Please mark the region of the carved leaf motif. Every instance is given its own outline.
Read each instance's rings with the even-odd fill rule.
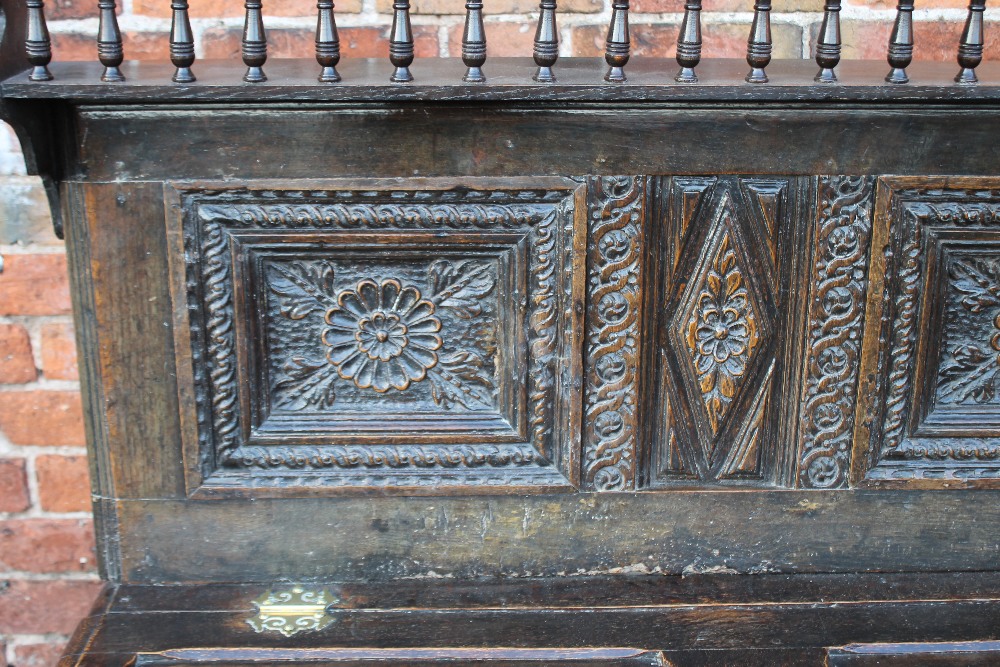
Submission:
[[[293,320],[302,319],[315,310],[328,308],[334,305],[333,289],[334,273],[333,267],[325,263],[295,263],[285,266],[271,264],[269,272],[269,289],[279,297],[281,314]]]
[[[493,381],[482,372],[486,364],[482,357],[471,351],[458,351],[442,359],[439,364],[428,375],[432,388],[432,397],[436,404],[445,409],[449,409],[457,403],[469,409],[480,409],[492,407]]]
[[[283,376],[274,385],[271,392],[275,397],[275,407],[291,410],[301,410],[309,408],[324,409],[332,408],[336,399],[335,387],[333,381],[336,375],[335,369],[326,362],[312,362],[296,356],[282,366]]]
[[[965,295],[961,302],[966,309],[973,313],[980,313],[983,308],[1000,305],[1000,269],[995,261],[990,261],[982,259],[969,258],[953,262],[949,268],[949,274],[953,281],[954,287],[960,292]]]
[[[430,297],[439,307],[451,307],[457,315],[465,319],[470,319],[480,314],[482,310],[479,300],[489,294],[495,286],[495,279],[489,265],[472,261],[464,261],[456,264],[447,260],[437,260],[429,267]]]

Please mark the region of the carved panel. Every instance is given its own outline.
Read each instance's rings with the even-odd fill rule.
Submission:
[[[559,180],[560,187],[538,190],[359,190],[181,191],[183,266],[187,307],[182,318],[189,335],[193,391],[198,406],[195,485],[213,492],[251,487],[287,494],[305,486],[329,489],[381,487],[416,491],[463,487],[508,491],[524,488],[558,488],[576,485],[579,418],[572,408],[581,370],[577,342],[583,290],[577,267],[583,225],[577,224],[578,186]]]
[[[638,429],[638,360],[641,341],[641,323],[640,301],[643,279],[642,253],[645,206],[645,184],[642,178],[622,177],[618,178],[593,178],[588,183],[588,299],[585,364],[585,417],[583,469],[583,484],[598,490],[622,490],[634,488]]]
[[[874,399],[865,403],[873,427],[860,430],[856,443],[859,461],[868,467],[859,471],[871,484],[917,483],[923,486],[967,484],[992,487],[1000,484],[1000,403],[997,393],[997,376],[1000,371],[1000,183],[986,179],[910,179],[886,179],[880,190],[881,203],[875,225],[888,242],[876,268],[885,275],[881,300],[870,302],[868,317],[880,316],[882,346],[866,348],[865,367],[874,372]]]
[[[799,416],[799,447],[797,461],[797,485],[806,488],[840,488],[848,484],[867,289],[875,180],[869,177],[825,176],[818,179],[815,236],[811,244],[812,260],[809,264],[809,298],[805,333],[807,342]]]
[[[660,337],[652,346],[658,370],[652,412],[657,421],[652,430],[650,485],[722,484],[769,484],[774,476],[776,438],[769,436],[778,407],[771,398],[784,328],[781,312],[789,278],[783,257],[791,248],[787,240],[796,189],[788,179],[713,177],[685,177],[660,182],[658,212],[654,217],[657,239],[651,243],[651,252],[659,255],[657,287],[647,302]]]

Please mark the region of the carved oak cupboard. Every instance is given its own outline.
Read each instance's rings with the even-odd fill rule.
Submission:
[[[766,1],[757,2],[746,61],[700,59],[699,3],[688,3],[676,62],[629,58],[627,3],[614,4],[606,62],[556,58],[555,3],[542,3],[534,59],[485,59],[481,3],[469,2],[463,59],[414,60],[407,2],[397,2],[389,59],[341,61],[331,3],[318,3],[317,60],[267,61],[260,2],[248,2],[243,63],[194,62],[184,1],[175,8],[171,65],[123,62],[113,3],[103,3],[99,63],[50,63],[41,1],[4,1],[0,110],[20,133],[31,169],[45,176],[70,257],[104,592],[68,647],[63,667],[203,665],[986,665],[1000,660],[1000,206],[1000,66],[982,64],[981,5],[974,3],[955,67],[945,63],[909,65],[911,4],[902,2],[885,63],[839,61],[838,2],[828,2],[816,63],[771,60]]]

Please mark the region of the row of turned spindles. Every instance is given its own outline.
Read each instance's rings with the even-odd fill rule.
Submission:
[[[409,0],[394,0],[388,59],[395,68],[390,81],[402,83],[414,80],[409,68],[415,58]],[[908,83],[906,68],[912,60],[914,0],[898,0],[897,12],[889,42],[887,59],[891,69],[884,80],[896,84]],[[245,0],[246,17],[242,41],[242,59],[247,68],[244,81],[252,83],[267,81],[263,68],[268,56],[261,0]],[[687,0],[676,48],[676,59],[679,66],[676,82],[697,83],[696,68],[701,59],[701,0]],[[105,69],[101,80],[108,82],[125,81],[119,68],[123,60],[122,38],[117,21],[115,0],[98,0],[100,18],[97,42],[98,58]],[[771,0],[756,0],[746,56],[750,69],[745,81],[752,83],[766,83],[772,48],[770,22]],[[486,43],[482,0],[468,0],[461,55],[468,70],[463,80],[472,83],[485,82]],[[316,58],[321,70],[318,81],[330,84],[341,80],[336,68],[340,58],[340,47],[332,0],[317,0]],[[52,80],[48,67],[53,54],[44,14],[44,0],[26,0],[28,11],[26,54],[32,69],[28,77],[34,81]],[[533,79],[540,82],[554,82],[559,43],[556,22],[556,0],[541,0],[533,54],[538,69]],[[823,83],[836,83],[835,69],[841,58],[840,19],[841,0],[826,0],[815,56],[820,69],[814,80]],[[171,0],[173,16],[170,43],[171,62],[176,67],[173,82],[190,83],[196,80],[192,70],[195,54],[187,0]],[[629,0],[613,0],[612,15],[607,35],[605,59],[610,68],[604,78],[610,82],[625,82],[625,67],[631,55],[628,18]],[[977,83],[975,70],[982,60],[984,0],[972,0],[958,50],[960,70],[954,81],[963,84]]]

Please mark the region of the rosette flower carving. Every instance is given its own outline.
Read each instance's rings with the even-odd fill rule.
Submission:
[[[328,326],[323,333],[323,341],[328,347],[327,360],[336,367],[340,377],[352,381],[360,388],[371,388],[378,392],[386,392],[390,389],[405,390],[413,383],[425,379],[428,370],[438,363],[438,351],[443,344],[439,333],[442,323],[435,315],[435,303],[422,297],[419,290],[393,279],[383,280],[380,284],[366,278],[353,289],[342,290],[336,297],[337,306],[328,310],[325,318]]]

